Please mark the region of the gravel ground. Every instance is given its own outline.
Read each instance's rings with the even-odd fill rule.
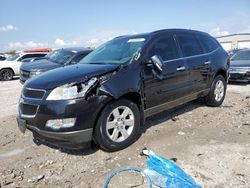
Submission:
[[[17,79],[9,82],[0,82],[0,131],[1,135],[0,140],[0,187],[76,187],[91,188],[102,187],[108,174],[121,167],[134,167],[145,168],[146,158],[139,155],[141,150],[146,147],[167,158],[176,158],[176,163],[195,179],[199,183],[205,187],[234,187],[241,188],[250,187],[250,84],[246,85],[237,84],[229,85],[226,98],[222,106],[218,108],[213,108],[205,106],[201,100],[191,102],[173,110],[165,112],[148,119],[146,123],[141,129],[141,137],[131,146],[121,151],[112,153],[107,153],[100,150],[94,146],[88,149],[80,151],[66,151],[42,145],[38,146],[33,143],[32,135],[29,131],[24,135],[18,130],[15,118],[17,111],[17,104],[21,89],[21,85]],[[142,183],[142,178],[136,174],[126,173],[122,173],[113,180],[112,187],[132,187],[130,186]],[[140,187],[148,187],[145,184]]]

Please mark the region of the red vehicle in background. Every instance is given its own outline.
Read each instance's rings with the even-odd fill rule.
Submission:
[[[50,48],[43,48],[39,49],[35,49],[29,50],[24,50],[23,53],[30,53],[43,52],[47,52],[48,53],[52,51],[52,49]]]

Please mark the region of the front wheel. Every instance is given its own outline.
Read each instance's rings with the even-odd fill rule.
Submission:
[[[12,80],[12,79],[14,75],[13,71],[10,69],[2,69],[0,72],[0,80],[5,81],[7,81]]]
[[[209,94],[206,96],[205,100],[207,105],[211,106],[216,107],[220,106],[223,102],[225,97],[227,84],[223,76],[219,75],[217,76],[216,76],[211,86]]]
[[[111,152],[120,150],[128,146],[134,142],[137,137],[139,131],[140,125],[140,114],[138,106],[133,102],[126,99],[122,99],[108,104],[103,110],[97,122],[94,135],[94,140],[103,150]]]

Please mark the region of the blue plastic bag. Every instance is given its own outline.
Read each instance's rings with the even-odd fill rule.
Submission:
[[[149,150],[143,150],[143,153],[148,156],[147,163],[147,167],[144,171],[151,179],[153,183],[157,186],[164,188],[201,188],[201,186],[195,182],[195,180],[184,172],[182,169],[172,162],[162,157],[157,155],[151,151]]]

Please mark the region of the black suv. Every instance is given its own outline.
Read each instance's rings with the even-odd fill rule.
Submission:
[[[91,49],[87,48],[73,47],[75,48],[64,48],[56,50],[50,53],[44,57],[42,58],[35,59],[34,61],[28,62],[23,62],[20,68],[20,82],[23,83],[30,78],[37,76],[47,71],[64,66],[75,64],[79,62],[81,60],[88,54],[92,51]]]
[[[27,82],[23,88],[19,105],[18,126],[23,133],[26,129],[32,130],[35,140],[41,143],[48,143],[59,146],[71,148],[80,148],[93,141],[105,151],[114,151],[122,149],[134,142],[137,137],[140,128],[143,124],[146,117],[198,98],[204,97],[206,104],[216,107],[221,105],[225,97],[228,77],[229,59],[228,55],[214,38],[203,32],[179,29],[167,29],[144,34],[131,35],[118,37],[104,44],[85,57],[79,64],[56,69],[43,74]]]

